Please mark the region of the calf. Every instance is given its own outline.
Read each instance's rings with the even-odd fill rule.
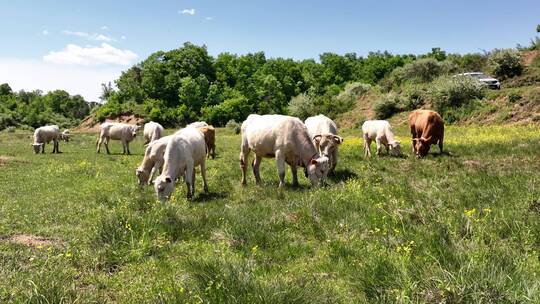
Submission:
[[[147,144],[163,137],[164,133],[164,129],[159,123],[151,121],[152,122],[145,123],[143,131],[144,143]]]
[[[205,168],[206,152],[206,147],[203,134],[195,128],[184,128],[174,134],[167,144],[164,154],[164,163],[162,173],[158,176],[154,182],[154,187],[159,200],[164,201],[168,199],[173,191],[176,179],[183,175],[187,186],[187,198],[191,199],[194,193],[195,167],[200,166],[201,173],[205,192],[208,191]]]
[[[164,153],[167,145],[169,141],[174,135],[169,135],[154,141],[147,145],[142,163],[136,170],[136,175],[138,179],[141,186],[145,184],[151,185],[152,179],[156,171],[162,172],[163,165],[164,161]]]
[[[370,146],[372,141],[375,140],[377,147],[377,155],[380,155],[382,145],[386,146],[387,153],[398,157],[401,153],[400,142],[395,140],[392,130],[391,126],[388,121],[382,120],[369,120],[364,122],[362,126],[362,130],[364,142],[364,156],[371,156]]]
[[[329,118],[323,115],[317,115],[306,119],[305,124],[310,137],[313,141],[317,150],[318,150],[320,155],[329,157],[330,163],[330,172],[334,172],[337,162],[338,146],[343,142],[343,138],[337,135],[338,132],[336,124]]]
[[[59,148],[60,131],[58,125],[52,125],[50,126],[45,126],[37,128],[34,132],[33,141],[32,147],[35,154],[38,154],[39,152],[44,153],[45,149],[45,144],[53,141],[53,149],[52,153],[60,153]]]
[[[100,125],[100,133],[98,139],[96,143],[97,149],[97,153],[100,153],[101,144],[103,143],[106,148],[107,154],[111,154],[109,150],[108,145],[110,139],[116,140],[120,140],[122,142],[123,150],[123,154],[130,154],[129,147],[129,143],[136,137],[139,126],[121,123],[111,123],[107,122]]]

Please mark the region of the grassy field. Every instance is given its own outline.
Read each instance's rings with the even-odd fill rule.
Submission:
[[[300,177],[301,187],[277,191],[278,179],[274,160],[265,159],[260,167],[264,186],[255,186],[252,172],[247,187],[241,187],[238,157],[240,137],[224,129],[218,129],[217,158],[207,163],[210,193],[202,195],[202,179],[197,175],[195,200],[185,201],[185,186],[179,187],[169,203],[156,202],[152,187],[138,188],[134,172],[143,154],[141,137],[131,144],[132,156],[95,154],[95,135],[76,134],[72,143],[59,145],[64,154],[52,155],[50,144],[45,155],[32,155],[30,133],[0,133],[0,303],[9,303],[389,303],[540,303],[540,129],[536,127],[449,126],[446,133],[446,155],[430,155],[421,161],[411,157],[409,135],[402,126],[397,131],[407,157],[364,159],[358,130],[346,131],[336,174],[325,188],[311,189],[306,178]],[[110,152],[121,153],[121,144],[113,142]]]

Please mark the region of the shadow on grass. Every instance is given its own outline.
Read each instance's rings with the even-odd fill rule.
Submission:
[[[226,193],[218,192],[214,192],[210,191],[208,192],[203,192],[201,193],[192,200],[192,202],[201,203],[207,202],[219,199],[225,198],[227,195]]]
[[[357,173],[354,172],[349,169],[340,169],[342,170],[337,170],[333,172],[334,173],[328,175],[328,179],[332,181],[333,182],[338,182],[345,181],[349,179],[358,177]]]

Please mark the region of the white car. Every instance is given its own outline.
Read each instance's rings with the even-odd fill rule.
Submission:
[[[476,79],[489,88],[499,90],[500,88],[500,84],[499,80],[496,79],[488,76],[480,72],[466,72],[468,73],[463,73],[455,75],[456,76],[465,76],[472,77]]]

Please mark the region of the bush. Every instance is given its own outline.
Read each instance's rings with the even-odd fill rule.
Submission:
[[[373,109],[375,113],[376,119],[384,119],[388,118],[397,113],[402,111],[401,105],[402,103],[400,96],[394,93],[389,93],[384,95],[374,103]]]
[[[14,133],[16,131],[16,127],[14,126],[10,126],[6,128],[6,132],[9,133]]]
[[[402,91],[401,105],[404,110],[414,110],[419,108],[426,103],[428,93],[426,88],[424,85],[416,84],[410,85],[405,85]]]
[[[465,76],[452,77],[444,76],[435,80],[431,88],[430,92],[433,103],[434,109],[444,116],[444,114],[447,110],[459,108],[467,104],[476,99],[482,99],[485,95],[485,88],[478,80]]]
[[[229,120],[225,126],[225,127],[229,129],[234,130],[235,134],[239,134],[241,130],[241,124],[237,122],[233,119]]]
[[[364,83],[358,82],[354,82],[352,83],[348,83],[345,87],[343,91],[338,94],[337,98],[340,99],[346,99],[351,98],[355,99],[359,97],[367,92],[371,89],[371,85]]]
[[[420,83],[427,83],[441,75],[457,72],[458,66],[453,62],[448,60],[442,61],[438,61],[432,58],[423,58],[397,68],[390,74],[389,79],[390,85],[395,87],[407,82]]]
[[[288,113],[293,116],[297,117],[303,120],[311,116],[318,114],[315,103],[315,99],[310,96],[310,94],[302,93],[290,99],[288,107]]]
[[[517,90],[512,90],[508,92],[507,97],[509,102],[512,103],[513,103],[521,99],[522,97],[519,91]]]
[[[524,67],[521,61],[521,56],[518,50],[512,49],[505,49],[501,50],[496,50],[492,52],[489,56],[488,61],[490,68],[492,72],[496,77],[505,78],[509,78],[521,75]]]

